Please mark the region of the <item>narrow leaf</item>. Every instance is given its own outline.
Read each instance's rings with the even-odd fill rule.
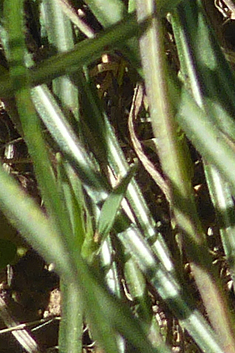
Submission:
[[[130,168],[126,175],[121,181],[113,190],[109,196],[108,196],[103,205],[101,211],[100,217],[98,223],[97,232],[96,237],[104,239],[105,237],[110,231],[113,226],[114,222],[122,200],[126,192],[128,186],[137,168],[137,165],[134,165],[134,166]]]

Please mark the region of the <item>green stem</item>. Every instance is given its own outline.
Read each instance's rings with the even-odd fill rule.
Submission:
[[[82,352],[82,342],[83,320],[83,308],[80,295],[77,289],[77,286],[73,283],[69,283],[61,281],[61,289],[63,306],[62,311],[62,315],[63,319],[60,324],[59,333],[59,341],[60,353],[67,353],[69,352],[78,353]]]

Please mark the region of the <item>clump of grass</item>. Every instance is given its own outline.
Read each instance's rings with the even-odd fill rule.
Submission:
[[[234,164],[234,78],[229,64],[225,57],[217,29],[216,34],[206,12],[211,16],[211,10],[201,1],[134,1],[108,0],[104,4],[97,1],[86,1],[78,6],[65,0],[37,1],[8,0],[3,2],[1,29],[2,56],[0,93],[6,109],[28,148],[43,203],[43,210],[1,167],[0,172],[0,206],[3,212],[30,245],[49,263],[53,263],[61,281],[62,313],[59,334],[59,352],[82,352],[83,323],[87,323],[96,344],[94,349],[112,353],[134,350],[141,352],[235,352],[234,331],[234,319],[229,298],[234,293],[223,282],[214,262],[224,261],[221,269],[226,268],[232,281],[234,277],[234,209],[233,200],[235,187]],[[204,191],[207,183],[209,190],[207,197],[214,217],[202,216],[197,201],[200,187]],[[41,347],[29,345],[24,337],[18,341],[27,352],[38,351]],[[214,236],[215,246],[210,246],[209,239]]]

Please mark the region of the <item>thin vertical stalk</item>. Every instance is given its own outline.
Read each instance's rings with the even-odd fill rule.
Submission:
[[[63,276],[61,282],[62,294],[63,298],[62,303],[62,318],[59,331],[59,344],[61,353],[71,352],[78,353],[82,351],[83,312],[82,307],[79,303],[80,296],[74,283],[63,283]],[[48,38],[50,45],[54,47],[58,53],[62,53],[71,50],[74,46],[72,26],[70,21],[63,13],[57,2],[53,0],[44,0],[43,2],[45,18],[45,23],[47,30]],[[78,118],[78,89],[72,81],[72,76],[64,75],[53,80],[52,85],[53,92],[56,96],[65,115],[68,120],[71,121]],[[71,231],[63,235],[68,243],[71,244],[71,250],[76,248],[79,252],[78,243],[79,235],[73,233],[73,227],[71,227]],[[64,202],[67,197],[71,195],[71,188],[67,193],[62,191],[62,185],[64,181],[61,173],[57,173],[58,183],[61,189],[61,198]],[[72,218],[71,212],[68,208],[65,211],[72,225],[71,216]]]
[[[45,24],[47,29],[48,37],[49,42],[51,46],[55,48],[57,53],[61,53],[66,52],[74,48],[73,32],[71,22],[63,13],[60,5],[58,5],[58,2],[54,0],[44,0],[43,2],[45,17]],[[78,89],[72,81],[72,76],[64,75],[55,79],[52,84],[53,91],[59,100],[64,112],[69,120],[76,118],[78,118]]]
[[[62,300],[63,304],[62,311],[62,320],[60,324],[59,331],[59,347],[60,353],[67,353],[71,352],[76,353],[82,353],[82,343],[83,321],[83,307],[80,294],[79,293],[76,286],[73,282],[69,283],[66,281],[62,281],[61,286]]]

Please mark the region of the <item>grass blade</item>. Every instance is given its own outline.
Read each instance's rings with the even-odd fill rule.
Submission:
[[[106,199],[101,209],[100,217],[99,218],[97,228],[97,232],[96,236],[100,239],[104,239],[111,230],[114,224],[116,216],[122,200],[126,192],[128,186],[135,172],[136,172],[137,166],[133,166],[128,172],[126,176],[122,178],[122,179],[119,183],[113,190],[109,196]]]

